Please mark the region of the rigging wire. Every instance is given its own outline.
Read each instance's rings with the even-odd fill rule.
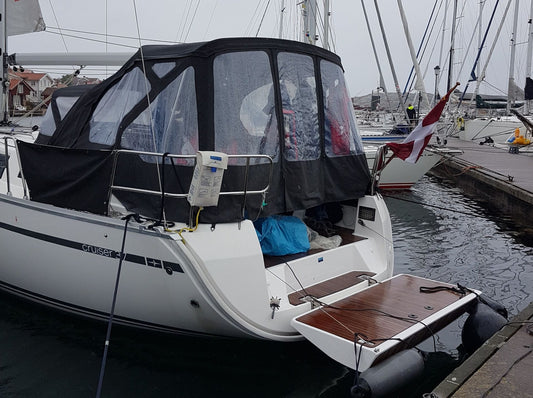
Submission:
[[[131,36],[102,33],[91,31],[81,30],[77,29],[61,28],[53,26],[47,26],[47,30],[45,31],[50,33],[50,29],[55,30],[59,30],[63,32],[67,32],[78,33],[96,36],[101,36],[115,38],[130,40],[134,41],[138,41],[138,37]],[[176,41],[168,40],[149,38],[142,38],[143,41],[159,42],[161,43],[176,44],[180,42]],[[82,36],[72,36],[70,37],[86,38]],[[113,43],[108,43],[114,45],[120,45]],[[51,33],[57,33],[56,31]]]
[[[63,44],[67,53],[69,52],[68,47],[64,38],[61,31],[60,25],[51,0],[49,0],[49,2],[55,21],[58,26],[59,32],[60,33]]]
[[[266,5],[265,9],[263,13],[258,27],[256,32],[255,37],[257,37],[262,26],[264,19],[265,16],[268,10],[270,3],[271,0],[268,0],[267,4]]]
[[[200,1],[198,0],[194,13],[189,24],[189,26],[186,34],[182,41],[185,42],[186,42],[189,35],[191,29],[193,25],[197,12],[199,7]]]
[[[83,40],[99,43],[109,44],[121,47],[136,49],[139,47],[137,46],[118,43],[113,43],[105,40],[101,40],[88,38],[81,36],[72,35],[50,31],[45,31],[46,33],[51,34],[61,35],[63,37],[70,37],[78,39]]]
[[[211,26],[212,21],[215,13],[216,8],[218,4],[218,0],[216,0],[215,4],[212,8],[211,13],[208,24],[207,23],[206,29],[204,35],[204,40],[207,38],[209,30]]]
[[[132,0],[134,11],[137,31],[139,39],[139,49],[140,53],[145,86],[146,96],[148,107],[148,111],[150,123],[150,127],[152,138],[152,142],[155,153],[157,150],[154,123],[151,106],[150,91],[149,83],[147,77],[146,66],[143,49],[137,10],[136,0]],[[163,192],[163,188],[161,182],[161,177],[159,168],[159,159],[160,158],[156,157],[156,162],[154,163],[157,171],[158,180],[160,191]],[[163,208],[162,213],[164,225],[166,226],[166,218],[165,213]]]
[[[268,0],[259,0],[252,15],[252,16],[248,22],[248,26],[246,28],[244,32],[244,36],[252,36],[253,27],[256,19],[260,18],[262,6],[263,1],[270,1]]]
[[[49,0],[50,8],[51,8],[54,19],[58,27],[60,37],[65,48],[66,53],[69,53],[69,51],[68,47],[66,43],[65,36],[62,32],[60,26],[55,10],[52,3],[52,0]],[[76,70],[75,66],[71,68],[74,70]]]
[[[438,0],[435,0],[430,16],[423,35],[417,50],[416,58],[418,63],[421,63],[423,56],[423,52],[420,56],[420,52],[422,48],[423,44],[429,42],[429,35],[426,42],[426,36],[430,25],[433,19],[432,29],[431,27],[430,36],[433,29],[433,27],[436,21],[436,16],[434,21],[433,17]],[[413,77],[414,69],[414,64],[411,68],[406,84],[404,88],[403,95],[405,96],[407,90],[407,86],[411,83],[410,88],[411,89],[415,79],[416,79],[416,73]],[[411,78],[414,80],[411,82]]]
[[[182,19],[179,25],[176,33],[176,37],[175,39],[176,41],[183,36],[183,33],[187,24],[188,19],[192,5],[192,0],[188,0],[187,3],[186,7],[187,11],[186,13],[182,14]]]
[[[108,0],[105,0],[105,52],[107,55],[108,51],[108,44],[109,46],[108,39],[108,17],[109,19],[108,12]],[[106,77],[109,77],[107,64],[105,68],[106,69],[105,74]]]

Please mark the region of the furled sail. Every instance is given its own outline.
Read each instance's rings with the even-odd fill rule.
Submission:
[[[530,77],[526,78],[526,83],[524,91],[525,93],[524,98],[525,100],[529,100],[533,99],[533,81]]]

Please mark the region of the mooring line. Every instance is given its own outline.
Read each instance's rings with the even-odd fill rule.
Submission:
[[[116,277],[111,309],[110,312],[103,355],[100,372],[98,385],[97,389],[96,398],[100,398],[103,382],[110,339],[112,325],[119,284],[121,271],[123,260],[125,256],[124,253],[127,229],[128,224],[131,218],[138,219],[138,215],[134,214],[130,214],[124,217],[125,221],[122,244],[121,249],[118,268]]]

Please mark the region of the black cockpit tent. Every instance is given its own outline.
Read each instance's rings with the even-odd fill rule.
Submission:
[[[144,46],[115,74],[82,95],[73,106],[50,137],[40,137],[35,144],[19,143],[23,170],[32,199],[60,206],[107,214],[108,185],[113,173],[115,185],[175,193],[187,193],[194,164],[142,154],[120,156],[113,172],[114,151],[121,149],[192,156],[199,150],[223,152],[229,154],[266,154],[274,159],[272,180],[267,197],[246,197],[245,214],[251,218],[313,207],[325,203],[357,199],[365,194],[369,186],[370,176],[339,57],[319,47],[291,41],[261,38],[227,38],[208,42],[161,46]],[[113,192],[127,209],[154,218],[160,217],[163,202],[167,220],[182,221],[189,220],[189,205],[185,199],[162,200],[155,196],[129,192]],[[225,222],[242,218],[242,197],[220,197],[218,207],[207,207],[201,214],[201,222]],[[245,167],[241,161],[233,161],[224,174],[222,191],[243,191]],[[254,190],[268,181],[267,165],[258,162],[250,167],[247,190]]]

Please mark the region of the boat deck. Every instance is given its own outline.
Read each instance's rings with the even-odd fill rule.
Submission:
[[[263,255],[264,260],[265,268],[292,261],[299,258],[305,257],[309,255],[315,254],[324,250],[320,249],[311,249],[306,252],[293,254],[282,256]],[[353,234],[353,230],[341,227],[335,226],[334,227],[337,235],[341,236],[342,240],[341,242],[341,246],[344,245],[362,240],[367,238],[359,236]]]
[[[320,308],[296,318],[296,321],[340,338],[353,342],[356,334],[358,338],[358,343],[374,348],[391,339],[401,339],[401,344],[397,344],[393,351],[397,352],[404,348],[414,346],[442,328],[466,311],[470,303],[477,297],[473,294],[468,295],[469,299],[464,299],[465,295],[447,289],[431,293],[420,292],[420,287],[445,287],[454,288],[450,285],[410,275],[399,275],[382,283],[377,284],[363,291],[341,300],[329,306]],[[435,314],[439,316],[430,317]]]
[[[288,296],[290,304],[295,305],[303,304],[305,296],[312,296],[315,298],[319,299],[328,295],[345,289],[357,283],[362,282],[367,278],[371,278],[376,274],[371,272],[364,272],[352,271],[309,287],[304,290],[300,290],[291,294]]]

